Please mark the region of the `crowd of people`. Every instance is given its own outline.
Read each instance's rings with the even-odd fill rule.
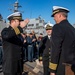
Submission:
[[[69,9],[62,7],[57,6],[53,6],[53,9],[51,17],[55,18],[54,19],[56,24],[53,27],[48,24],[44,27],[46,28],[47,35],[43,37],[43,35],[41,32],[40,35],[38,37],[36,36],[34,31],[32,31],[28,34],[27,32],[23,32],[23,28],[29,23],[29,19],[22,20],[22,14],[20,12],[16,12],[8,16],[7,19],[9,20],[10,24],[8,28],[4,28],[1,33],[2,40],[3,54],[2,53],[3,57],[1,63],[2,63],[2,67],[4,75],[22,75],[23,71],[23,63],[27,61],[32,62],[36,60],[37,59],[39,59],[39,63],[42,64],[43,64],[44,75],[69,75],[75,74],[75,29],[68,21],[67,16],[68,18]],[[68,74],[68,70],[70,73]],[[69,67],[69,69],[66,68]]]
[[[23,52],[23,59],[24,63],[26,61],[32,62],[36,60],[38,58],[39,54],[39,44],[42,38],[43,38],[43,34],[41,32],[40,35],[38,37],[36,36],[34,31],[31,31],[31,32],[27,34],[26,32],[22,34],[23,38],[24,38],[24,42],[22,50]]]

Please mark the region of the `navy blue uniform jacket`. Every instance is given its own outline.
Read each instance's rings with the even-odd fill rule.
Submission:
[[[55,72],[58,66],[58,64],[60,60],[60,56],[62,55],[62,61],[61,59],[62,64],[65,63],[67,63],[72,64],[74,60],[75,50],[75,30],[73,26],[66,20],[61,21],[59,24],[55,24],[52,31],[52,48],[51,52],[52,50],[51,55],[51,59],[50,68],[51,70],[50,71],[54,72],[54,70]]]

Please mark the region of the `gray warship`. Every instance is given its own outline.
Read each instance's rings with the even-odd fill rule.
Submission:
[[[5,21],[0,13],[0,35],[1,37],[1,32],[3,28],[7,27],[9,25],[6,23],[6,19]]]

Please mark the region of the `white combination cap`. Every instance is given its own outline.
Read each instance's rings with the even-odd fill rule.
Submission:
[[[11,14],[7,17],[8,20],[15,19],[22,20],[22,14],[20,12],[16,12]]]
[[[44,26],[46,30],[51,30],[53,26],[53,25],[54,24],[48,23]]]
[[[69,11],[69,9],[63,7],[57,6],[53,6],[53,9],[51,17],[54,17],[55,14],[59,12],[64,12],[68,13]]]

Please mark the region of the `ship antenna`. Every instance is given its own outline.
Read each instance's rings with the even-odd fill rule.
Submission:
[[[19,4],[18,0],[13,4],[14,9],[9,9],[12,10],[14,12],[18,12],[19,10],[18,9],[23,6],[19,5]],[[22,10],[22,12],[23,12],[23,11]]]

